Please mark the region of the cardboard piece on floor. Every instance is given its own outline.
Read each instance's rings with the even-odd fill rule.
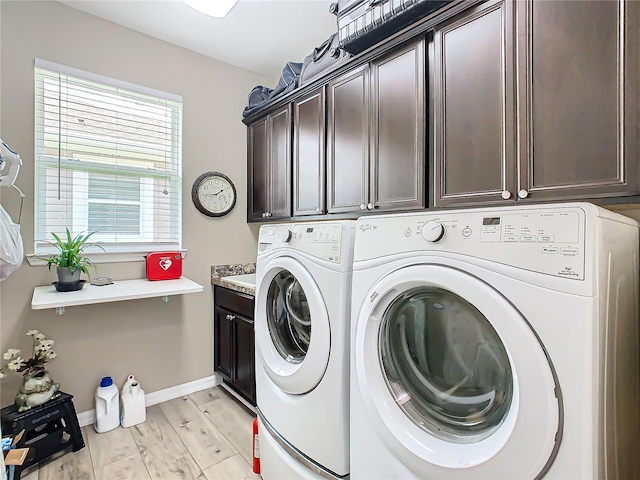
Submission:
[[[9,450],[6,455],[4,459],[5,465],[18,465],[16,466],[22,465],[29,451],[29,448],[22,448],[18,449],[12,448],[14,449]]]
[[[11,449],[5,452],[4,461],[5,465],[22,465],[29,451],[29,448],[22,448],[18,449],[14,447],[20,440],[26,431],[24,429],[16,435],[13,439],[11,443]]]

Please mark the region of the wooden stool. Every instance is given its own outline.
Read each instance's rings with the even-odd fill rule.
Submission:
[[[74,452],[79,450],[85,446],[74,406],[72,400],[73,396],[60,391],[60,395],[41,405],[30,409],[24,412],[18,412],[15,404],[1,409],[2,435],[16,435],[24,428],[25,432],[21,440],[17,443],[16,448],[30,448],[35,450],[35,455],[30,455],[22,466],[16,467],[14,479],[18,480],[22,471],[28,467],[41,461],[60,451],[72,446]]]

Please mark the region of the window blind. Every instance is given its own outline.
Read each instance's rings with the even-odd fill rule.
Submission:
[[[182,171],[182,98],[177,96],[37,59],[35,72],[35,253],[45,253],[50,249],[51,233],[64,234],[67,227],[73,235],[83,232],[95,232],[90,240],[102,245],[106,252],[138,252],[181,249]]]

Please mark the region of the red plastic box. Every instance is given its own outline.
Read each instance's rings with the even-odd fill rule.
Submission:
[[[182,277],[182,254],[179,252],[155,252],[146,256],[146,276],[150,281],[176,279]]]

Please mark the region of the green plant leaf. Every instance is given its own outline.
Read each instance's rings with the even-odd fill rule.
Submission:
[[[89,232],[85,234],[82,232],[72,237],[72,235],[68,228],[65,228],[66,240],[64,240],[59,236],[52,232],[51,234],[56,242],[48,242],[59,250],[58,254],[52,255],[45,259],[50,270],[52,265],[60,267],[68,267],[71,273],[78,269],[89,276],[87,265],[97,269],[93,264],[89,258],[82,255],[86,248],[91,247],[95,247],[105,251],[101,245],[88,242],[89,238],[97,232]]]

